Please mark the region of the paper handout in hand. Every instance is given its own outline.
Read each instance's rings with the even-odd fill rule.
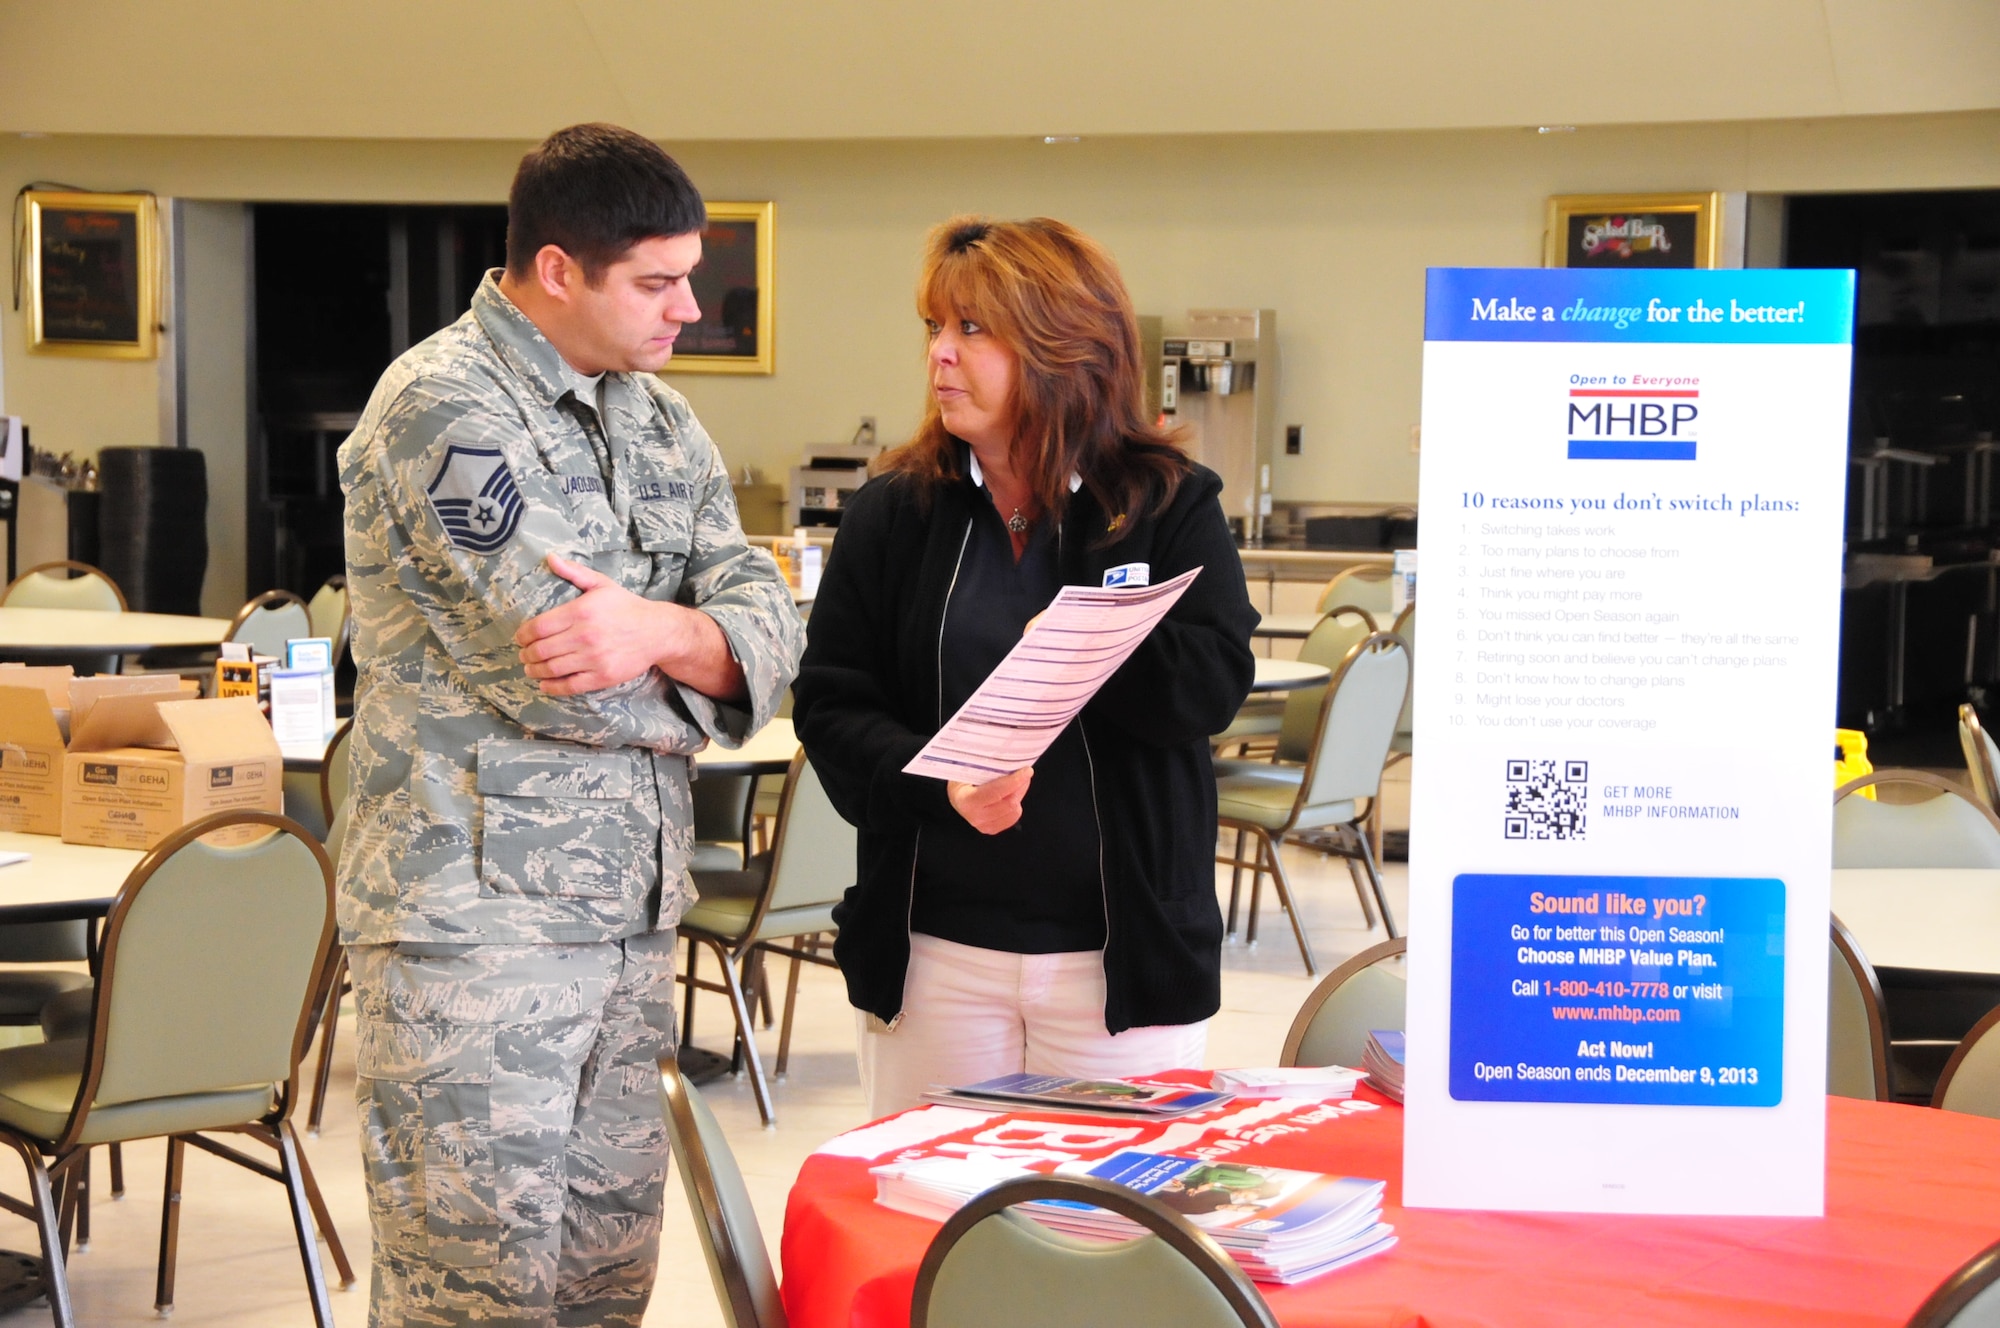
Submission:
[[[905,773],[980,785],[1033,764],[1154,628],[1203,569],[1196,568],[1156,585],[1103,588],[1067,586],[967,701],[904,768]]]

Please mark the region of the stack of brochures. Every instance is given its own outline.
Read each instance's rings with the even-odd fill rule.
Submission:
[[[1281,1098],[1318,1101],[1349,1099],[1366,1072],[1339,1066],[1224,1069],[1214,1073],[1214,1086],[1244,1098]]]
[[[991,1108],[998,1104],[1039,1106],[1067,1111],[1102,1112],[1160,1118],[1183,1116],[1230,1102],[1232,1092],[1122,1080],[1085,1080],[1020,1072],[959,1087],[934,1088],[924,1095],[928,1100],[956,1105]]]
[[[1363,1065],[1372,1086],[1399,1104],[1404,1098],[1404,1032],[1396,1030],[1372,1030],[1364,1050]]]
[[[1292,1284],[1387,1250],[1396,1243],[1392,1227],[1380,1221],[1384,1182],[1224,1161],[1125,1150],[1099,1162],[1066,1164],[1058,1171],[1106,1179],[1152,1197],[1203,1230],[1255,1280]],[[874,1167],[880,1204],[940,1222],[992,1184],[1027,1171],[1017,1165],[989,1158],[931,1157]],[[1100,1208],[1066,1201],[1035,1201],[1019,1208],[1047,1225],[1072,1234],[1109,1240],[1129,1239],[1144,1232],[1137,1224]]]

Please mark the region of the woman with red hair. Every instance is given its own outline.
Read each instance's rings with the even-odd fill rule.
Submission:
[[[1254,677],[1249,635],[1257,619],[1218,499],[1221,483],[1144,414],[1137,320],[1114,262],[1096,243],[1060,221],[999,222],[956,218],[931,233],[916,303],[928,333],[929,404],[922,426],[847,506],[810,620],[793,719],[833,804],[859,829],[857,879],[838,908],[836,953],[861,1024],[859,1057],[874,1116],[911,1106],[926,1088],[1024,1071],[1101,1079],[1201,1064],[1207,1019],[1218,1009],[1222,924],[1212,876],[1217,802],[1207,739],[1230,723]],[[907,775],[902,769],[983,680],[1063,585],[1144,584],[1203,569],[1173,609],[1033,767],[978,786]]]

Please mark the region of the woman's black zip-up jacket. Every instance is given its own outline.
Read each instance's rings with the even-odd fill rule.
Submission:
[[[1112,519],[1085,488],[1073,493],[1061,522],[1059,560],[1063,583],[1099,587],[1107,568],[1145,562],[1155,585],[1196,566],[1204,569],[1163,621],[1081,712],[1099,820],[1106,927],[1107,1031],[1201,1021],[1219,1009],[1222,924],[1214,887],[1216,792],[1208,739],[1231,723],[1255,676],[1249,637],[1258,619],[1219,501],[1220,479],[1198,464],[1186,475],[1169,507],[1108,546],[1093,548]],[[808,643],[794,690],[796,731],[835,808],[858,829],[857,879],[833,914],[840,928],[835,950],[853,1005],[892,1023],[900,1016],[908,958],[911,891],[918,844],[925,825],[957,817],[942,781],[901,772],[947,716],[939,715],[939,634],[975,503],[986,497],[963,476],[934,486],[925,505],[916,480],[892,474],[871,480],[849,501],[808,622]]]

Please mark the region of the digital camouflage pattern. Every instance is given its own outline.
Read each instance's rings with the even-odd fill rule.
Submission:
[[[576,374],[488,276],[466,316],[401,357],[386,373],[340,456],[357,691],[339,876],[339,919],[359,1008],[358,1086],[374,1242],[373,1326],[638,1324],[653,1280],[665,1155],[657,1060],[672,1053],[673,927],[692,897],[686,869],[694,846],[687,757],[710,739],[732,747],[768,720],[796,670],[804,631],[772,558],[743,540],[723,461],[681,397],[650,375],[606,374],[599,383]],[[589,566],[643,597],[697,607],[718,622],[747,679],[745,704],[723,704],[657,674],[576,698],[549,698],[524,674],[513,639],[521,624],[581,593],[546,568],[551,551]]]
[[[685,869],[694,844],[686,758],[709,740],[733,747],[768,720],[796,671],[804,630],[772,557],[743,540],[724,462],[682,397],[650,374],[605,374],[597,384],[573,371],[488,275],[466,315],[396,360],[338,455],[346,506],[346,561],[358,675],[352,747],[353,800],[340,868],[339,923],[346,944],[600,942],[674,924],[693,897]],[[525,621],[580,594],[544,564],[551,551],[589,566],[643,597],[698,607],[718,622],[747,677],[747,702],[723,704],[654,673],[615,688],[571,698],[547,697],[523,672],[512,637]]]
[[[654,1277],[667,1152],[657,1062],[673,1055],[674,932],[662,931],[608,943],[512,946],[362,945],[348,951],[357,999],[357,1072],[373,1240],[370,1328],[640,1324]]]

